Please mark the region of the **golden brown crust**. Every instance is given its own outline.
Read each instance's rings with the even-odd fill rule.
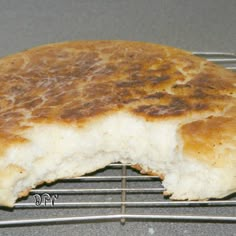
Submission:
[[[165,177],[163,173],[158,172],[154,171],[149,168],[148,169],[144,169],[140,164],[134,164],[136,165],[132,165],[131,167],[137,170],[142,174],[146,174],[152,176],[157,176],[162,180],[164,180]]]
[[[236,164],[236,141],[235,137],[236,133],[236,121],[235,116],[229,116],[231,117],[223,116],[217,117],[209,117],[206,119],[197,121],[184,125],[181,129],[181,134],[184,140],[184,147],[183,149],[184,153],[190,156],[195,159],[202,160],[212,166],[219,167],[226,165],[235,166]]]
[[[201,152],[208,151],[203,144],[207,139],[207,135],[200,132],[203,128],[210,132],[209,136],[217,138],[219,132],[227,133],[222,139],[235,136],[235,111],[227,119],[223,115],[235,105],[235,83],[236,75],[232,72],[208,62],[185,51],[160,45],[138,42],[116,41],[77,41],[46,45],[32,49],[7,57],[0,60],[0,77],[1,81],[0,94],[0,134],[1,154],[10,145],[27,141],[21,135],[22,131],[35,123],[46,123],[55,122],[72,124],[80,126],[98,117],[115,111],[124,110],[151,121],[171,119],[177,119],[185,123],[192,120],[203,119],[209,116],[222,116],[222,118],[213,118],[209,120],[195,122],[185,125],[181,132],[186,143],[184,147],[186,153],[194,152],[198,153],[194,144],[201,145]],[[218,122],[226,122],[218,131],[211,128]],[[201,143],[195,143],[195,141],[189,141],[188,137],[192,136],[191,131],[196,139],[202,139]],[[210,157],[202,155],[196,155],[198,159],[208,162]],[[215,152],[209,151],[215,157],[216,157]],[[209,162],[213,165],[216,160]],[[223,156],[217,158],[222,160]]]

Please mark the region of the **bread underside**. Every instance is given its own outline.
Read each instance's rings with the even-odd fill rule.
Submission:
[[[143,173],[151,173],[161,177],[165,192],[171,199],[186,200],[198,200],[224,197],[236,191],[236,129],[235,74],[184,51],[160,45],[136,42],[116,41],[80,41],[47,45],[4,58],[0,60],[0,78],[2,83],[0,109],[0,205],[12,207],[17,198],[27,195],[31,189],[44,182],[52,182],[58,179],[80,176],[104,167],[113,162],[129,163],[141,169]]]

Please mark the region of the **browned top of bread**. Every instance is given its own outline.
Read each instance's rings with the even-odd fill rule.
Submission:
[[[22,131],[37,123],[45,123],[56,122],[81,126],[102,115],[122,110],[144,118],[151,122],[163,120],[180,120],[180,133],[184,139],[184,151],[201,160],[213,165],[223,163],[225,156],[220,154],[219,147],[226,142],[228,152],[235,153],[236,124],[235,119],[236,109],[235,92],[236,74],[185,51],[161,45],[138,42],[116,41],[75,41],[42,46],[0,59],[0,136],[1,150],[2,154],[7,147],[18,142],[28,142],[21,135]]]

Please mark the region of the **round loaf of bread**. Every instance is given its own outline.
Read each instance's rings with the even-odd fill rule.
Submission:
[[[58,179],[82,175],[104,167],[113,162],[130,163],[143,172],[159,175],[162,179],[167,194],[173,199],[181,199],[196,200],[214,198],[221,198],[236,191],[236,74],[183,50],[149,43],[122,41],[74,41],[41,46],[0,59],[0,205],[12,207],[17,198],[27,195],[30,189],[43,182],[51,182]]]

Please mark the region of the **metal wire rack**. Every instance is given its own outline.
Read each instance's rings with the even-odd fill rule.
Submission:
[[[21,226],[45,224],[58,224],[85,222],[93,222],[120,221],[122,225],[127,221],[174,221],[220,223],[236,223],[236,194],[222,200],[198,201],[172,201],[162,196],[164,189],[161,185],[158,177],[153,176],[141,175],[133,169],[128,164],[114,163],[95,173],[81,177],[61,180],[51,185],[44,185],[31,191],[30,195],[27,199],[23,199],[16,203],[14,209],[0,208],[0,227]],[[194,54],[207,58],[208,60],[225,66],[227,69],[236,70],[236,55],[233,53],[211,52],[194,52]]]

